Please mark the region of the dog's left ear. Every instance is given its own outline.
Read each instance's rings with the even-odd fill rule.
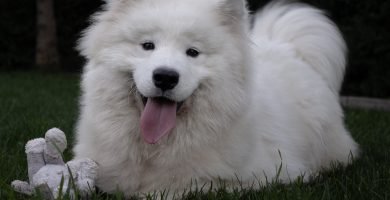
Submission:
[[[222,12],[223,16],[228,18],[230,22],[241,22],[246,20],[248,16],[248,10],[246,6],[246,1],[244,0],[222,0],[222,4],[220,8]]]

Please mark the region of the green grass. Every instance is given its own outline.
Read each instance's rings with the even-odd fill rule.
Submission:
[[[79,76],[72,74],[45,74],[22,72],[14,72],[8,73],[0,72],[0,199],[24,199],[29,198],[13,192],[9,184],[14,179],[27,180],[27,169],[24,148],[25,143],[30,139],[43,136],[46,130],[53,127],[57,127],[63,130],[67,135],[71,147],[73,139],[72,135],[78,113],[77,102],[79,91]],[[374,111],[352,110],[346,110],[346,122],[351,132],[362,148],[362,154],[360,158],[347,168],[336,167],[334,170],[322,173],[312,181],[308,183],[298,181],[288,185],[276,184],[271,184],[258,191],[250,190],[236,190],[229,192],[223,189],[215,190],[208,190],[191,192],[185,199],[327,199],[390,199],[390,113]],[[93,199],[122,199],[120,194],[112,196],[98,193]],[[71,159],[70,147],[65,153],[66,160]],[[39,199],[39,197],[33,197],[29,199]]]

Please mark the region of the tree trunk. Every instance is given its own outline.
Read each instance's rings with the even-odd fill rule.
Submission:
[[[57,47],[56,24],[54,13],[53,0],[36,0],[37,6],[37,23],[36,58],[36,66],[43,70],[48,71],[54,71],[59,70],[60,66],[59,65],[59,56]]]

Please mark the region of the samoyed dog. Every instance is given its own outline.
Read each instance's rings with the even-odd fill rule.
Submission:
[[[299,177],[307,178],[323,169],[329,168],[334,161],[347,165],[352,156],[358,156],[358,147],[343,125],[343,112],[340,106],[338,93],[341,86],[346,60],[345,56],[346,46],[337,28],[321,11],[303,4],[276,2],[265,7],[262,11],[250,16],[243,0],[108,0],[104,9],[93,17],[94,22],[84,33],[79,46],[81,53],[87,60],[82,79],[81,115],[78,123],[76,144],[74,150],[75,158],[88,157],[99,163],[97,186],[107,193],[120,191],[127,195],[160,191],[181,191],[193,187],[193,183],[200,185],[222,181],[232,186],[255,186],[275,179],[287,183]]]

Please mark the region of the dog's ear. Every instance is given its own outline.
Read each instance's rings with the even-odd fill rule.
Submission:
[[[249,25],[248,21],[249,15],[248,10],[246,6],[245,0],[223,0],[221,1],[220,2],[219,7],[221,18],[221,23],[223,26],[227,26],[232,32],[236,32],[240,34],[248,29]]]
[[[114,4],[116,4],[122,2],[122,0],[103,0],[106,4],[110,6]]]
[[[246,5],[246,1],[244,0],[223,0],[221,5],[220,8],[224,16],[230,18],[231,22],[238,21],[246,20],[248,16],[248,11]]]
[[[120,9],[127,6],[131,5],[141,0],[104,0],[105,4],[106,2],[107,10],[113,10]]]
[[[105,2],[107,6],[115,6],[121,4],[125,2],[125,0],[104,0],[104,2]]]

